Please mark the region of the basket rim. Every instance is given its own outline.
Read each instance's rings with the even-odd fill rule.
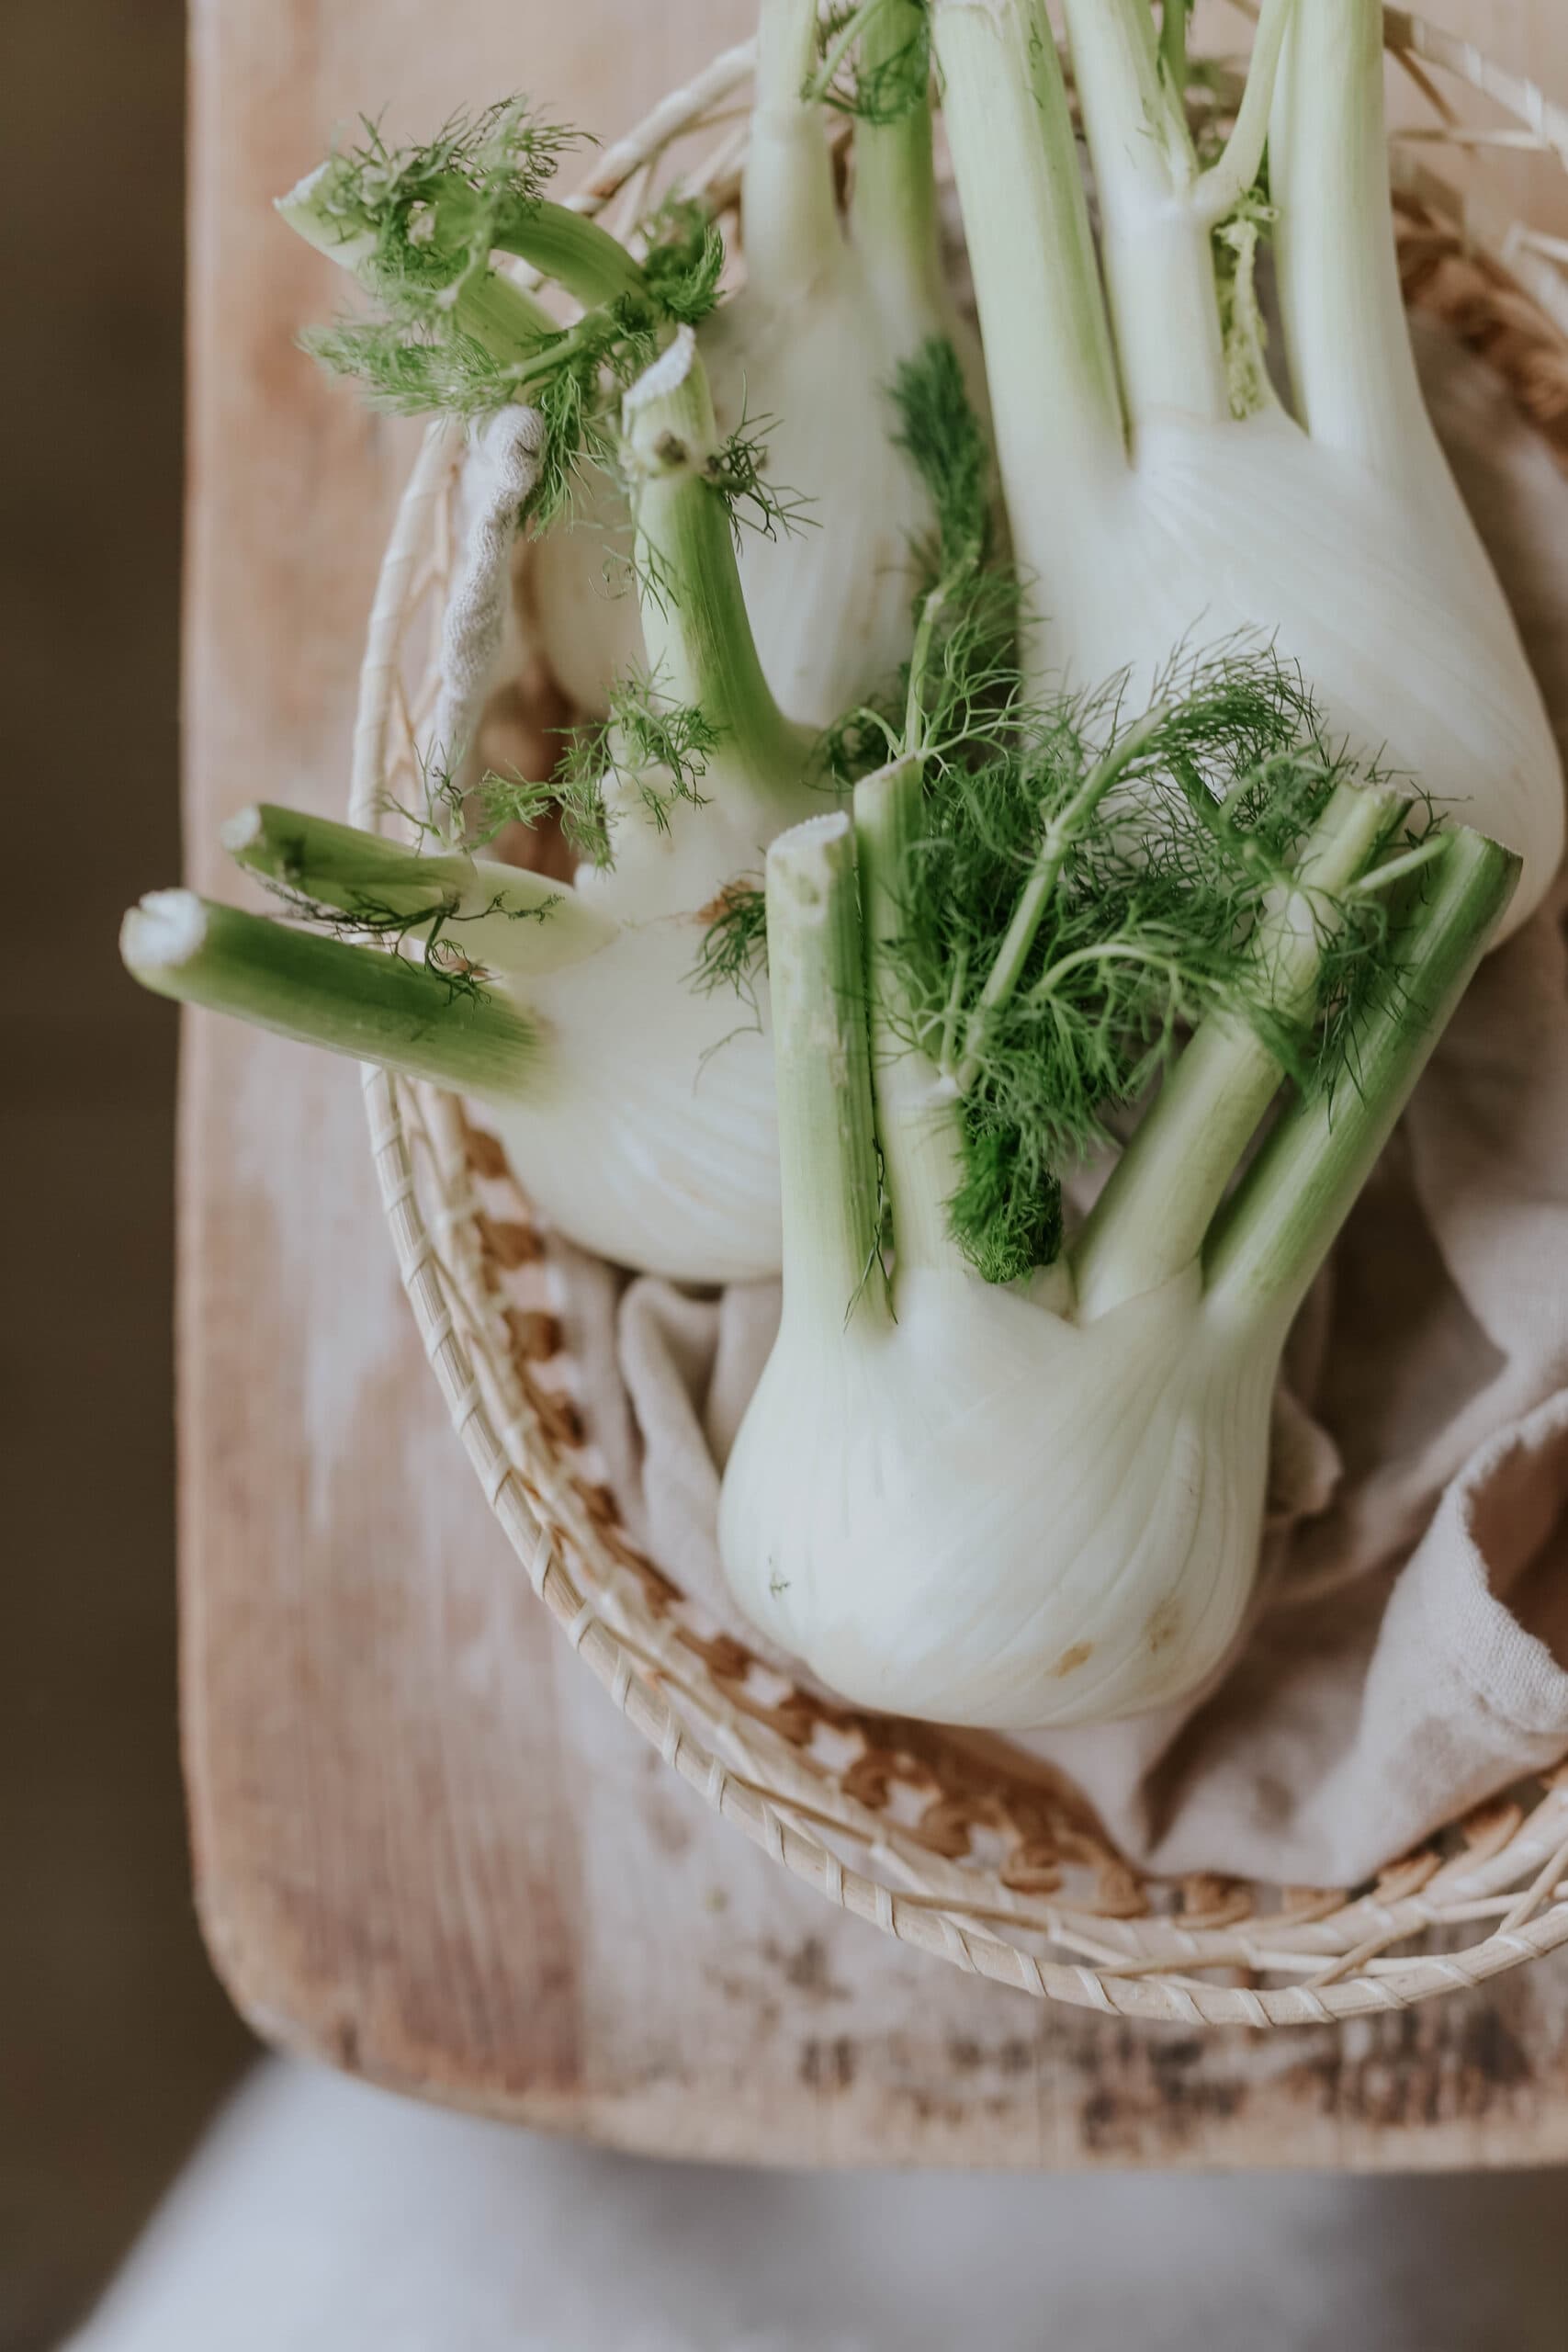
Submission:
[[[1066,1901],[1039,1903],[944,1860],[866,1806],[823,1807],[827,1768],[804,1764],[784,1740],[741,1718],[722,1687],[693,1690],[705,1663],[640,1623],[633,1633],[615,1593],[626,1570],[606,1545],[537,1410],[537,1391],[497,1370],[494,1268],[486,1263],[469,1129],[451,1098],[368,1067],[362,1073],[372,1153],[400,1271],[430,1363],[488,1500],[550,1614],[624,1715],[714,1810],[823,1896],[897,1940],[1014,1989],[1114,2015],[1196,2025],[1326,2023],[1471,1987],[1568,1942],[1568,1762],[1546,1774],[1540,1800],[1528,1809],[1495,1800],[1465,1825],[1467,1849],[1447,1859],[1425,1849],[1382,1873],[1370,1890],[1330,1891],[1270,1915],[1226,1906],[1222,1881],[1214,1911],[1126,1917]],[[419,718],[404,693],[404,626],[440,576],[450,496],[462,458],[461,430],[442,420],[428,429],[398,509],[378,582],[362,668],[353,755],[349,820],[377,828],[394,729],[414,742]],[[1516,331],[1521,296],[1536,316],[1536,346],[1568,347],[1568,250],[1402,155],[1396,134],[1394,186],[1409,212],[1448,223],[1461,253],[1485,266]],[[1384,6],[1384,40],[1452,134],[1458,120],[1427,70],[1445,72],[1495,102],[1522,127],[1510,144],[1552,154],[1568,173],[1568,109],[1406,8]],[[635,130],[601,153],[590,182],[568,201],[592,214],[638,190],[674,139],[706,123],[750,74],[754,43],[725,50],[684,89],[666,95]],[[1414,1935],[1484,1919],[1497,1923],[1466,1951],[1390,1955]],[[700,183],[718,204],[741,152],[734,138],[722,141]],[[1285,1985],[1210,1983],[1193,1971],[1297,1972]],[[829,1837],[853,1841],[886,1876],[845,1863]],[[1046,1945],[1045,1956],[1000,1932],[1009,1927]],[[423,1196],[434,1179],[441,1195],[428,1222]],[[1139,1869],[1139,1884],[1166,1883]]]

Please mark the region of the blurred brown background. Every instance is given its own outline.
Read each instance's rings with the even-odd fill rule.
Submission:
[[[244,2053],[247,2042],[207,1967],[191,1914],[178,1784],[175,1700],[170,1172],[175,1023],[121,977],[114,939],[127,897],[177,874],[177,642],[181,471],[184,13],[178,0],[15,0],[0,9],[0,198],[15,329],[0,382],[0,643],[5,649],[15,927],[1,1021],[8,1099],[0,1227],[6,1243],[4,1567],[0,1598],[0,2352],[49,2346],[129,2239]]]

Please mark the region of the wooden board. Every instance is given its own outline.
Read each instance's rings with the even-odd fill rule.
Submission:
[[[1201,2037],[1040,2007],[906,1954],[824,1905],[711,1817],[617,1717],[547,1624],[462,1464],[417,1347],[375,1200],[355,1075],[344,1067],[198,1017],[185,1056],[181,1301],[185,1737],[199,1905],[214,1958],[243,2010],[265,2034],[400,2088],[659,2153],[768,2160],[1032,2165],[1451,2165],[1568,2158],[1568,1965],[1543,1963],[1483,1994],[1338,2031]],[[292,338],[336,299],[329,269],[276,224],[267,205],[362,106],[426,124],[460,101],[527,85],[610,131],[745,25],[748,0],[577,0],[570,9],[470,0],[195,0],[191,260],[194,293],[186,704],[188,842],[197,887],[226,888],[214,842],[220,817],[262,792],[340,812],[362,619],[409,443],[318,378]],[[1468,16],[1498,54],[1568,92],[1568,30],[1555,0],[1472,1]]]

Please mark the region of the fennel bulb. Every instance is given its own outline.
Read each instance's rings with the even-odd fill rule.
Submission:
[[[712,929],[739,877],[759,867],[768,839],[824,803],[812,738],[782,717],[763,684],[737,577],[728,499],[745,483],[717,430],[691,331],[683,327],[624,399],[620,459],[632,487],[646,635],[657,669],[624,689],[611,720],[551,785],[487,779],[477,796],[491,830],[557,808],[583,855],[570,886],[498,863],[444,836],[469,815],[457,787],[438,787],[414,851],[323,820],[270,807],[243,813],[225,836],[237,860],[277,887],[307,922],[347,936],[301,937],[280,923],[163,892],[128,916],[122,942],[128,966],[151,988],[461,1090],[488,1105],[515,1173],[562,1233],[602,1256],[685,1280],[751,1279],[776,1271],[780,1244],[775,1120],[766,1017],[749,1023],[728,990],[698,986]],[[353,943],[365,933],[419,949],[416,961]]]
[[[1302,669],[1325,719],[1362,755],[1416,775],[1437,803],[1454,806],[1522,856],[1524,878],[1509,920],[1521,921],[1540,900],[1562,851],[1562,779],[1550,728],[1506,604],[1435,438],[1416,381],[1398,282],[1385,144],[1380,0],[1264,0],[1247,93],[1227,147],[1201,163],[1185,123],[1184,11],[1171,6],[1160,37],[1146,0],[1068,0],[1065,13],[1102,221],[1097,261],[1059,66],[1042,0],[932,0],[946,119],[975,278],[1003,490],[1016,555],[1042,618],[1029,652],[1034,675],[1089,685],[1129,666],[1142,691],[1182,641],[1260,631]],[[1283,408],[1269,384],[1251,272],[1260,227],[1273,234],[1294,409]]]
[[[1391,792],[1352,785],[1315,744],[1297,757],[1269,747],[1268,710],[1228,785],[1205,771],[1190,704],[1158,708],[1090,764],[1071,732],[1011,779],[990,774],[954,818],[928,791],[920,756],[906,754],[859,785],[854,806],[782,835],[768,854],[767,910],[784,1195],[784,1307],[778,1340],[728,1459],[719,1542],[728,1580],[746,1616],[851,1702],[960,1724],[1018,1731],[1127,1715],[1191,1692],[1217,1668],[1239,1629],[1258,1569],[1274,1378],[1289,1323],[1509,897],[1518,861],[1473,832],[1397,839],[1404,808]],[[1095,1103],[1134,1099],[1179,1009],[1198,1023],[1087,1221],[1063,1248],[1058,1171],[1070,1137],[1093,1131]],[[1301,1087],[1238,1185],[1231,1182],[1294,1057]],[[1129,844],[1126,786],[1157,803],[1180,789]],[[1222,752],[1238,690],[1223,673],[1209,698]]]
[[[931,500],[897,437],[889,391],[898,368],[934,336],[954,343],[975,398],[984,403],[977,344],[953,302],[943,271],[935,207],[926,18],[919,0],[878,0],[852,17],[855,88],[840,90],[846,41],[818,68],[817,0],[761,0],[754,107],[741,189],[745,283],[701,323],[700,346],[722,428],[736,432],[749,417],[767,438],[769,475],[792,494],[782,528],[749,534],[740,549],[741,576],[765,674],[779,703],[806,722],[824,727],[879,686],[907,655],[919,570],[912,548],[931,527]],[[633,606],[613,593],[619,501],[604,477],[586,484],[578,513],[536,549],[537,624],[555,674],[583,708],[603,709],[611,677],[637,659]],[[856,115],[848,217],[840,220],[821,90]]]

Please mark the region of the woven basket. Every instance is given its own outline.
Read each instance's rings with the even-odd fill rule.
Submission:
[[[626,1536],[582,1420],[578,1371],[561,1346],[559,1276],[497,1146],[449,1095],[367,1069],[364,1080],[375,1162],[400,1267],[428,1358],[482,1488],[539,1596],[570,1644],[668,1765],[783,1865],[834,1903],[903,1942],[1032,1995],[1144,2018],[1258,2027],[1332,2020],[1468,1987],[1568,1941],[1568,1765],[1472,1813],[1358,1890],[1303,1889],[1195,1876],[1174,1883],[1144,1878],[1111,1847],[1081,1797],[1023,1759],[982,1761],[935,1728],[834,1706],[790,1686],[702,1617]],[[1391,7],[1385,40],[1419,98],[1424,119],[1394,135],[1394,169],[1406,298],[1440,317],[1505,378],[1520,408],[1568,458],[1568,245],[1522,225],[1486,193],[1482,167],[1488,148],[1551,153],[1568,169],[1568,114],[1461,43]],[[398,513],[372,615],[355,744],[352,821],[380,828],[389,804],[410,803],[433,707],[461,436],[442,425],[428,434]],[[744,143],[750,46],[729,50],[601,159],[577,206],[627,225],[675,181],[722,213],[734,205]],[[1223,119],[1234,106],[1240,75],[1222,65],[1204,101]],[[1472,92],[1506,125],[1476,129]],[[1441,148],[1444,176],[1424,160]]]

